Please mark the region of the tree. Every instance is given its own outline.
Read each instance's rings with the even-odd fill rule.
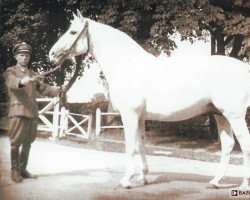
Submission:
[[[176,47],[175,42],[168,38],[176,31],[180,32],[183,40],[187,39],[192,42],[197,39],[205,39],[204,32],[207,31],[211,34],[211,42],[212,40],[211,51],[212,54],[224,54],[241,59],[249,57],[249,52],[250,18],[250,3],[246,0],[192,0],[145,0],[115,0],[111,1],[107,0],[100,0],[80,1],[74,1],[75,7],[80,9],[84,16],[103,22],[128,33],[134,39],[152,53],[157,54],[163,51],[169,54]]]
[[[39,1],[31,0],[21,1],[16,0],[9,2],[5,1],[0,4],[2,12],[0,19],[1,23],[1,30],[0,37],[1,49],[5,55],[1,64],[1,68],[5,69],[7,67],[13,64],[13,57],[11,53],[11,50],[14,44],[21,41],[25,41],[32,46],[32,51],[31,63],[29,68],[35,71],[47,70],[53,67],[48,63],[47,55],[49,50],[52,45],[58,38],[58,34],[60,30],[64,31],[66,29],[68,20],[66,11],[63,4],[56,0],[52,1]],[[55,77],[51,77],[47,81],[51,82],[56,81]]]
[[[67,28],[72,17],[71,11],[78,9],[82,12],[83,16],[108,24],[127,33],[148,51],[156,55],[163,51],[169,54],[176,46],[169,36],[178,31],[181,35],[183,40],[190,40],[190,42],[200,39],[205,39],[204,32],[209,32],[211,36],[211,54],[224,54],[241,59],[248,59],[250,55],[250,44],[249,40],[250,32],[250,4],[248,0],[151,0],[64,0],[46,0],[42,1],[30,0],[11,0],[13,1],[1,0],[0,5],[1,14],[0,17],[0,75],[9,66],[13,64],[11,50],[14,43],[20,41],[25,41],[32,45],[33,50],[31,64],[29,68],[35,71],[45,71],[52,68],[47,59],[48,52],[52,45]],[[62,84],[65,78],[65,70],[61,70],[50,76],[45,79],[46,82],[55,82],[59,85]],[[65,63],[66,71],[72,71],[73,66],[72,62]]]

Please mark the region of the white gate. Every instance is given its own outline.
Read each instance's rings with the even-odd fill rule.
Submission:
[[[123,128],[123,126],[102,126],[101,120],[102,122],[102,116],[109,116],[107,115],[119,116],[120,114],[116,112],[102,113],[100,109],[101,108],[97,108],[96,111],[96,135],[97,137],[100,133],[102,128],[103,129],[117,128],[121,129],[119,128]]]
[[[83,115],[79,114],[71,113],[63,107],[62,107],[60,111],[59,103],[59,99],[60,98],[57,97],[53,98],[39,98],[38,97],[37,102],[48,102],[48,104],[43,108],[39,111],[39,117],[44,124],[39,124],[38,129],[39,130],[43,131],[52,132],[52,137],[53,139],[57,138],[61,138],[65,136],[66,135],[74,135],[85,139],[89,139],[90,134],[91,130],[91,117],[87,115]],[[49,120],[47,115],[53,115],[52,122]],[[82,126],[85,125],[85,127]]]

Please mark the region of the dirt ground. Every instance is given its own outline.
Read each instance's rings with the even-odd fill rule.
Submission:
[[[0,199],[3,200],[34,200],[66,200],[70,199],[75,200],[106,200],[110,200],[156,199],[228,199],[231,193],[231,190],[236,188],[242,179],[236,177],[235,172],[239,167],[236,165],[229,166],[232,168],[231,176],[227,177],[219,190],[207,189],[207,185],[218,164],[203,161],[175,158],[160,155],[156,156],[148,155],[148,160],[150,167],[150,172],[147,177],[149,184],[144,186],[137,182],[135,177],[132,182],[132,189],[127,190],[120,187],[118,183],[123,175],[124,171],[125,158],[123,153],[110,152],[104,151],[97,151],[89,147],[86,149],[84,143],[78,143],[71,141],[74,145],[63,143],[63,141],[51,141],[47,139],[39,137],[33,145],[29,166],[29,170],[37,174],[39,178],[35,180],[26,180],[19,184],[14,184],[10,179],[10,164],[8,140],[6,136],[0,136],[0,143],[1,172],[0,183]]]
[[[77,137],[68,136],[60,140],[50,141],[50,133],[39,132],[36,142],[33,145],[30,159],[29,168],[32,172],[38,174],[39,178],[36,180],[26,180],[19,184],[14,184],[10,179],[10,170],[9,145],[7,136],[3,134],[0,135],[0,198],[2,200],[66,200],[70,199],[75,200],[126,200],[136,199],[146,200],[157,199],[161,200],[168,199],[227,199],[232,198],[231,192],[238,187],[241,182],[240,176],[242,159],[237,144],[234,150],[230,162],[229,173],[222,183],[222,188],[218,189],[207,189],[206,187],[217,169],[220,156],[220,143],[216,140],[204,138],[181,135],[169,134],[164,134],[151,131],[146,132],[145,139],[149,166],[148,185],[144,186],[137,182],[135,177],[132,181],[132,189],[124,189],[119,186],[119,181],[122,177],[124,173],[125,160],[124,153],[124,135],[122,130],[110,130],[102,132],[97,139],[93,133],[89,142]]]
[[[197,160],[201,161],[214,162],[218,163],[220,159],[221,148],[219,139],[213,139],[206,136],[207,132],[198,132],[201,130],[192,130],[194,131],[191,135],[189,129],[180,134],[176,134],[176,132],[172,130],[166,133],[164,133],[153,130],[154,131],[146,131],[144,139],[145,143],[145,149],[147,155],[163,156]],[[83,147],[89,149],[93,149],[103,151],[125,153],[125,144],[124,133],[122,129],[110,129],[106,130],[103,130],[98,137],[95,136],[95,132],[93,129],[90,140],[87,141],[75,136],[64,136],[66,137],[54,142],[64,145],[68,145],[76,147]],[[244,162],[243,161],[240,155],[240,148],[237,142],[231,154],[230,163],[240,165]],[[48,133],[41,132],[38,134],[38,138],[43,139],[48,139],[51,135]]]

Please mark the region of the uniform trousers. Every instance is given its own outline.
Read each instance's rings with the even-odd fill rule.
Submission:
[[[22,117],[16,116],[18,117],[10,117],[9,120],[8,134],[10,139],[11,146],[30,145],[36,138],[37,132],[38,118],[32,118]]]
[[[31,142],[32,144],[36,138],[37,132],[38,118],[33,118],[21,117],[17,116],[19,117],[10,117],[9,120],[9,124],[8,133],[11,145],[11,170],[14,172],[25,171],[27,166],[30,150],[31,146]],[[21,151],[19,154],[19,147],[21,147]]]

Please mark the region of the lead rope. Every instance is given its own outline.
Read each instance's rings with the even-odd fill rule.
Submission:
[[[72,44],[71,46],[64,54],[65,57],[68,56],[69,53],[79,39],[82,33],[86,30],[87,32],[86,31],[87,37],[87,46],[88,46],[86,54],[88,55],[90,50],[90,43],[89,39],[88,26],[88,20],[85,24],[85,25],[79,34],[76,39]],[[62,66],[60,65],[59,65],[54,68],[50,70],[37,75],[33,78],[33,81],[39,80],[42,77],[50,74],[57,70]]]
[[[66,92],[70,89],[73,84],[78,76],[79,76],[80,66],[81,68],[82,60],[83,60],[88,56],[90,49],[90,44],[88,28],[88,20],[85,24],[85,25],[74,42],[71,46],[65,53],[66,54],[68,54],[71,49],[73,48],[83,32],[86,30],[87,38],[87,50],[85,54],[81,55],[76,57],[76,65],[74,74],[70,80],[68,84],[68,86]]]
[[[79,34],[76,39],[71,46],[64,54],[65,58],[69,53],[72,48],[73,48],[83,32],[86,30],[87,38],[87,52],[82,56],[78,56],[76,59],[76,66],[74,74],[70,80],[67,86],[66,91],[62,92],[59,92],[59,99],[55,104],[55,105],[60,102],[65,108],[68,108],[68,104],[66,94],[73,84],[78,76],[79,76],[80,67],[82,62],[81,61],[83,56],[85,57],[83,58],[84,60],[89,53],[90,49],[90,44],[88,28],[88,21],[87,21],[81,32]],[[33,81],[37,81],[41,79],[41,77],[48,75],[59,69],[62,66],[60,65],[59,65],[54,68],[50,70],[37,75],[33,78]]]
[[[81,34],[86,30],[87,38],[87,52],[84,54],[76,57],[76,63],[75,70],[74,74],[70,80],[67,86],[67,88],[65,92],[61,92],[59,96],[60,99],[59,100],[62,105],[66,108],[69,109],[69,103],[67,102],[67,98],[66,94],[72,86],[76,80],[79,75],[79,72],[81,68],[82,60],[83,60],[88,56],[90,49],[90,44],[88,28],[88,22],[86,22],[85,26],[78,36],[74,43],[73,43],[71,47],[66,53],[67,54],[74,46],[78,40]]]

